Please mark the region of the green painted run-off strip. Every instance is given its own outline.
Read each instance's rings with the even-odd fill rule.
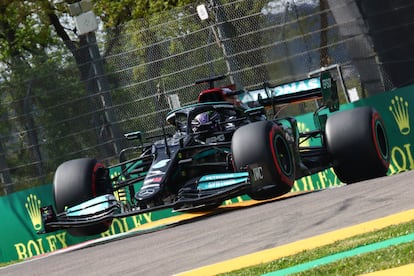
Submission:
[[[360,254],[362,254],[381,249],[391,246],[400,244],[410,242],[414,240],[414,233],[411,234],[395,238],[372,244],[360,247],[350,250],[325,257],[312,261],[291,267],[264,274],[266,276],[276,276],[287,275],[300,272],[311,269],[318,266],[323,265],[334,262],[341,259],[354,256]]]

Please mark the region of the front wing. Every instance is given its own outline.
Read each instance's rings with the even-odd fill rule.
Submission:
[[[219,206],[223,201],[245,194],[248,190],[250,186],[249,175],[248,171],[247,172],[234,173],[218,174],[203,176],[191,187],[187,187],[180,192],[176,200],[172,203],[142,209],[138,208],[132,208],[125,210],[123,203],[119,202],[113,195],[102,195],[67,209],[65,212],[56,215],[52,206],[41,207],[43,229],[38,233],[46,233],[68,228],[74,228],[85,227],[101,223],[110,221],[115,218],[119,218],[137,215],[170,208],[174,211],[194,211],[204,207],[215,206]]]

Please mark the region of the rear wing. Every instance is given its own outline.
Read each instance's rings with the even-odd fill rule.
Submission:
[[[326,71],[321,73],[319,77],[309,78],[275,86],[272,86],[267,83],[264,83],[262,88],[247,91],[239,96],[240,100],[247,105],[254,103],[258,103],[263,106],[271,106],[289,103],[299,102],[317,99],[322,99],[324,106],[328,107],[331,112],[335,111],[339,109],[339,102],[336,81],[331,76],[329,72]]]

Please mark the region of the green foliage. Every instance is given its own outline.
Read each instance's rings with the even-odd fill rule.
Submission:
[[[108,0],[94,0],[94,7],[95,11],[100,17],[108,28],[115,27],[124,24],[133,19],[145,18],[156,13],[168,10],[172,8],[186,5],[190,3],[194,2],[194,0],[120,0],[116,1]]]
[[[96,140],[107,130],[96,127],[104,124],[102,105],[100,96],[90,94],[93,89],[84,80],[88,78],[90,71],[84,45],[85,39],[76,35],[73,24],[73,20],[68,14],[66,3],[49,0],[27,0],[21,1],[5,0],[0,2],[0,97],[2,98],[0,128],[1,143],[6,152],[0,152],[4,162],[9,167],[0,169],[11,173],[13,183],[17,183],[15,190],[21,189],[51,181],[51,174],[58,164],[65,160],[78,157],[80,154],[98,157],[104,153],[91,149],[89,145],[105,142]],[[165,10],[178,5],[184,5],[190,1],[140,1],[123,0],[119,1],[94,1],[94,7],[105,26],[110,27],[124,24],[134,18],[142,18],[159,11]],[[125,102],[126,98],[124,93],[117,102]],[[109,147],[103,143],[100,149]],[[155,112],[153,108],[145,112]]]
[[[45,0],[29,1],[20,1],[6,0],[0,2],[0,62],[12,66],[13,59],[20,59],[30,62],[27,56],[44,51],[57,43],[57,39],[53,36],[48,17],[48,14],[51,12],[49,2]]]
[[[65,118],[72,118],[88,111],[87,103],[71,100],[77,98],[81,100],[85,90],[80,85],[78,74],[61,68],[62,59],[58,58],[52,58],[45,54],[32,56],[30,67],[17,67],[10,76],[9,80],[1,86],[2,96],[4,100],[0,106],[3,111],[4,120],[0,121],[0,133],[4,147],[7,151],[7,162],[14,177],[13,181],[19,184],[16,190],[31,187],[36,184],[43,184],[52,180],[49,172],[54,170],[57,164],[63,161],[65,155],[77,148],[81,148],[85,143],[84,136],[78,135],[65,140],[61,139],[67,134],[67,130],[75,127],[82,128],[87,128],[89,120],[69,121]],[[39,175],[40,171],[38,165],[28,165],[28,164],[41,161],[43,178],[36,180],[30,179]],[[63,113],[61,102],[66,102]],[[39,152],[41,156],[37,156]]]

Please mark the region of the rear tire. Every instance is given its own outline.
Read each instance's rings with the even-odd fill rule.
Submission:
[[[348,184],[379,177],[386,175],[389,167],[390,160],[389,145],[386,130],[380,114],[373,107],[362,107],[337,113],[329,117],[326,124],[325,137],[328,150],[332,158],[334,171],[339,179],[344,183]]]
[[[232,150],[234,167],[236,171],[244,170],[246,166],[253,168],[259,168],[260,172],[259,176],[252,174],[251,179],[252,184],[251,191],[247,193],[252,199],[259,200],[270,199],[284,194],[290,191],[295,179],[295,173],[294,156],[290,144],[286,139],[284,130],[278,125],[269,121],[260,121],[243,126],[234,133],[232,141]]]
[[[107,173],[103,164],[98,163],[97,160],[89,158],[83,158],[67,161],[61,164],[57,169],[54,176],[53,189],[54,199],[57,213],[64,212],[66,208],[69,208],[100,195],[102,195],[110,192],[110,183],[102,183],[97,180],[97,174]],[[91,226],[75,228],[68,228],[67,232],[74,236],[88,236],[98,234],[107,230],[112,222],[112,219]]]

